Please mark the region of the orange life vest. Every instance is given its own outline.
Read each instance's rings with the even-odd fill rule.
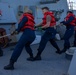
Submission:
[[[74,20],[71,20],[73,21],[68,24],[76,26],[75,25],[75,15],[71,13],[70,13],[66,16],[65,21],[67,21],[71,16],[74,17]]]
[[[56,25],[56,21],[54,16],[53,13],[54,12],[45,12],[44,14],[42,26],[43,24],[43,26],[46,25],[47,22],[46,21],[47,15],[50,15],[51,16],[50,27],[51,27]]]
[[[23,27],[22,29],[21,27],[21,31],[24,31],[24,29],[29,28],[33,30],[34,30],[34,24],[35,24],[33,15],[29,13],[24,13],[21,18],[20,21],[24,18],[22,17],[27,17],[28,19],[28,20]]]

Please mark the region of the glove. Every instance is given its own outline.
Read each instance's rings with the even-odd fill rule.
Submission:
[[[40,27],[34,26],[35,30],[38,30],[39,28]]]
[[[42,28],[43,27],[38,27],[38,31],[39,29],[41,32]]]
[[[12,32],[11,35],[18,34],[18,30],[17,32],[16,30]]]
[[[34,26],[34,28],[39,28],[36,26]]]

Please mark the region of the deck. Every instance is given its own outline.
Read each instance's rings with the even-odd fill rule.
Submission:
[[[40,61],[33,61],[35,62],[28,61],[25,59],[29,56],[28,55],[25,50],[24,48],[23,51],[17,62],[15,64],[15,70],[11,71],[4,70],[3,67],[8,64],[10,57],[13,51],[12,49],[16,46],[11,46],[7,48],[3,49],[4,53],[4,56],[2,57],[0,57],[0,75],[62,75],[67,74],[70,64],[71,61],[66,59],[65,56],[65,54],[61,54],[61,55],[55,53],[56,49],[53,47],[52,46],[49,42],[48,42],[46,47],[43,53],[42,54],[42,60]],[[34,56],[35,56],[37,52],[38,44],[33,45],[31,46],[33,50]],[[63,41],[57,41],[58,44],[61,49],[63,48]]]

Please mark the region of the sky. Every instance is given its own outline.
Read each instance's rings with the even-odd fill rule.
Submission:
[[[66,1],[70,2],[68,1],[73,2],[73,9],[75,9],[76,11],[76,0],[68,0]]]

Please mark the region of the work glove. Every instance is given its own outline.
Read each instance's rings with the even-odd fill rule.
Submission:
[[[34,26],[35,29],[39,27],[35,26]]]
[[[38,30],[40,28],[38,26],[34,26],[35,30]]]
[[[42,29],[42,27],[38,27],[38,30],[41,31]]]
[[[20,33],[16,30],[12,32],[11,35],[17,34]]]

